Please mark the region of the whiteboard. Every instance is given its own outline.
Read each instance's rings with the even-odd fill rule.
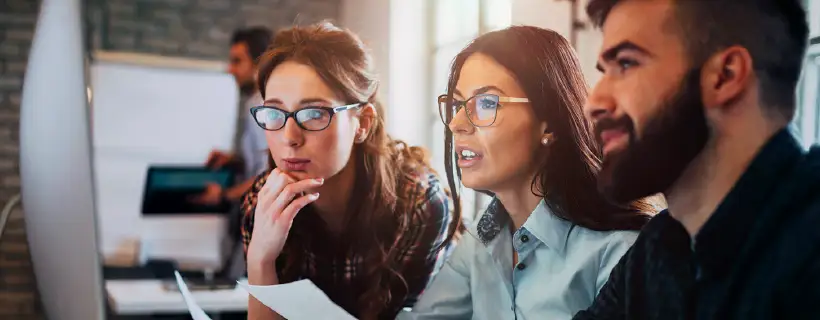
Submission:
[[[131,246],[139,237],[142,221],[140,211],[146,172],[149,165],[168,164],[198,165],[203,163],[212,149],[229,150],[233,140],[237,114],[238,92],[235,82],[217,63],[137,55],[115,56],[98,54],[90,69],[90,84],[92,133],[97,217],[97,226],[100,236],[100,249],[106,257],[133,250]]]

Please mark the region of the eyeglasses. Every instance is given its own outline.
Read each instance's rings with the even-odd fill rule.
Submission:
[[[486,127],[491,125],[495,122],[497,114],[497,109],[503,105],[500,103],[526,103],[530,101],[526,98],[501,97],[494,94],[478,94],[464,101],[460,101],[446,95],[442,95],[438,97],[439,111],[440,116],[445,126],[449,126],[453,118],[461,108],[465,109],[470,123],[476,127]]]
[[[309,131],[320,131],[325,129],[330,125],[333,115],[343,111],[360,108],[363,103],[356,103],[347,105],[335,107],[310,107],[301,109],[294,112],[290,112],[271,106],[262,106],[252,107],[250,111],[253,118],[259,127],[265,130],[272,131],[276,131],[282,129],[285,125],[288,119],[292,117],[300,128]]]

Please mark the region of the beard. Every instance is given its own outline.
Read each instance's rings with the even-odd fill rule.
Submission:
[[[239,90],[241,94],[246,95],[252,95],[256,93],[256,82],[252,81],[245,81],[239,83]]]
[[[667,190],[678,178],[695,157],[703,150],[709,137],[709,133],[700,86],[700,68],[689,70],[683,78],[676,94],[660,106],[660,112],[652,118],[648,120],[641,137],[637,137],[632,119],[625,115],[619,119],[607,118],[595,124],[596,136],[600,141],[601,131],[608,129],[626,129],[628,136],[628,146],[622,150],[611,152],[603,159],[602,169],[598,178],[598,187],[604,196],[617,203],[626,203]]]

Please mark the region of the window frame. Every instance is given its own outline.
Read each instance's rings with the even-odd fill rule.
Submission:
[[[804,147],[808,148],[810,146],[820,142],[820,21],[816,21],[820,13],[820,3],[813,3],[807,0],[804,3],[809,21],[810,35],[802,69],[801,75],[796,92],[796,97],[797,109],[791,126],[796,130]]]

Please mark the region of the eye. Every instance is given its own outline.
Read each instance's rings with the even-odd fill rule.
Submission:
[[[486,98],[481,98],[477,99],[478,105],[479,108],[484,109],[493,109],[497,107],[497,102],[491,98],[488,98],[484,97]]]
[[[628,58],[619,58],[615,61],[618,66],[620,71],[622,72],[627,70],[638,65],[638,64],[635,60]]]
[[[324,112],[322,110],[318,109],[309,109],[305,111],[305,117],[308,119],[319,119],[323,117],[324,116]]]

